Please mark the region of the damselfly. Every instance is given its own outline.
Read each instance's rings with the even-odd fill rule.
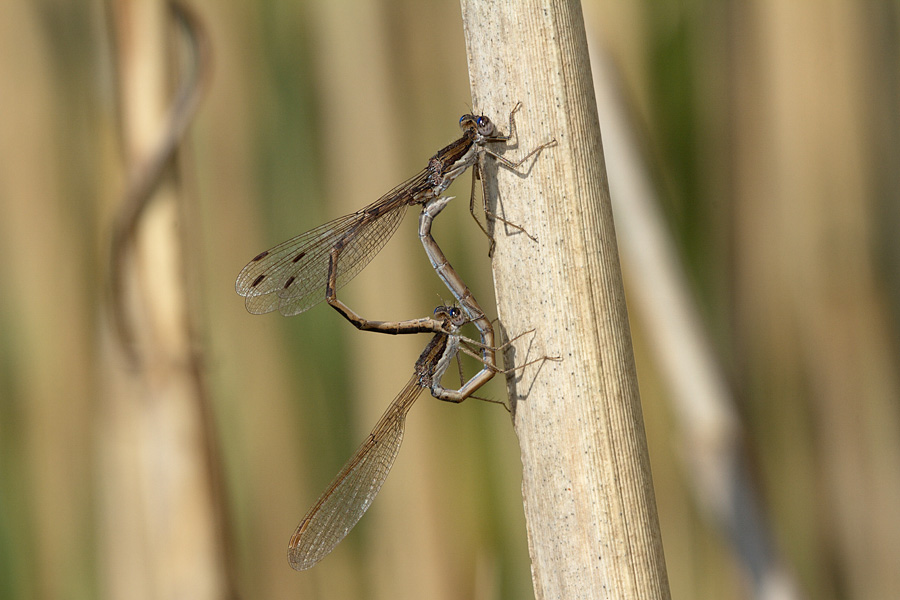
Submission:
[[[443,148],[431,158],[424,169],[371,204],[356,212],[339,218],[293,238],[257,255],[240,272],[235,285],[237,293],[244,297],[247,310],[255,315],[279,310],[285,317],[302,313],[324,299],[359,329],[396,333],[431,331],[432,319],[397,322],[369,321],[361,317],[336,297],[336,290],[348,282],[370,262],[395,231],[410,205],[424,205],[441,195],[454,180],[468,168],[474,166],[476,178],[480,176],[484,155],[490,155],[508,168],[516,169],[543,148],[555,144],[555,140],[538,147],[517,162],[513,162],[486,148],[487,144],[511,141],[516,135],[514,115],[522,104],[517,104],[509,116],[509,135],[501,135],[488,117],[468,114],[461,117],[462,137]],[[470,209],[474,212],[474,202],[470,202]],[[488,218],[496,217],[486,211]]]
[[[414,374],[392,402],[366,439],[344,466],[298,525],[289,543],[288,558],[293,569],[302,570],[310,568],[332,551],[362,517],[380,490],[397,456],[404,432],[406,416],[424,389],[430,389],[434,397],[456,403],[471,397],[472,389],[465,384],[458,390],[445,389],[441,384],[441,378],[459,351],[478,357],[469,347],[476,348],[482,344],[460,337],[459,330],[469,319],[456,307],[440,306],[434,310],[435,329],[443,332],[434,335],[415,363]],[[508,370],[501,370],[492,366],[493,372],[508,373],[543,360],[560,360],[545,356]]]
[[[434,311],[435,319],[447,333],[437,333],[430,341],[416,362],[413,375],[393,401],[368,436],[303,519],[291,538],[288,553],[289,562],[295,570],[309,569],[330,552],[358,522],[380,490],[398,453],[404,432],[406,415],[423,390],[430,387],[437,396],[441,394],[440,380],[460,347],[459,329],[468,320],[458,308],[441,306]]]

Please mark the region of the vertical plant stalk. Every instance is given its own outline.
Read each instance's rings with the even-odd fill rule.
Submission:
[[[798,600],[802,597],[794,575],[776,549],[771,521],[767,517],[763,497],[749,468],[743,424],[735,407],[737,403],[726,382],[724,370],[710,340],[689,287],[687,273],[678,260],[678,251],[661,213],[662,202],[655,191],[649,169],[638,148],[634,124],[630,121],[611,59],[592,46],[591,57],[600,116],[604,124],[604,139],[614,177],[611,182],[613,205],[622,239],[622,256],[628,271],[632,304],[652,336],[647,343],[667,388],[678,431],[674,432],[692,479],[691,490],[706,519],[727,537],[757,600]]]
[[[512,374],[507,379],[523,461],[523,494],[536,598],[669,598],[669,591],[643,425],[638,388],[583,21],[579,2],[538,0],[510,3],[462,0],[462,7],[474,108],[500,121],[519,100],[525,105],[517,116],[519,148],[506,152],[511,159],[554,137],[559,145],[544,151],[522,177],[486,162],[491,210],[537,237],[537,243],[498,220],[494,233],[497,241],[493,269],[501,328],[508,338],[534,327],[536,335],[516,341],[507,355],[507,365],[520,364],[540,355],[561,356],[561,362],[548,362]]]

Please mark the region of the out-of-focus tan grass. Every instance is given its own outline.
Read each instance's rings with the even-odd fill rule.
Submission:
[[[357,332],[324,305],[296,318],[248,315],[233,290],[234,276],[250,257],[284,239],[366,204],[423,166],[430,155],[457,135],[456,119],[471,108],[459,11],[455,3],[197,2],[213,40],[214,81],[183,154],[196,218],[190,260],[196,267],[203,348],[224,457],[236,537],[241,592],[247,597],[398,598],[521,598],[531,596],[514,433],[505,411],[473,401],[454,407],[423,397],[414,409],[396,468],[371,511],[332,555],[308,573],[293,573],[284,557],[288,538],[301,517],[408,377],[426,335],[404,339]],[[660,172],[666,207],[738,399],[779,546],[811,598],[883,598],[898,587],[894,568],[900,555],[897,347],[897,247],[888,235],[897,226],[898,102],[897,8],[840,2],[809,12],[757,2],[727,10],[714,3],[623,8],[607,1],[594,8],[603,21],[591,22],[622,67]],[[5,3],[0,10],[0,173],[0,449],[0,597],[102,597],[105,562],[98,495],[102,427],[97,423],[99,337],[111,212],[124,183],[117,139],[112,63],[102,4]],[[722,552],[721,534],[698,518],[671,443],[664,389],[639,344],[649,332],[636,323],[644,405],[673,597],[741,598],[739,571]],[[449,295],[429,269],[410,216],[380,256],[343,291],[347,302],[366,317],[396,319],[424,316]],[[493,305],[486,242],[468,217],[466,180],[453,190],[460,198],[439,220],[436,237],[484,306]],[[502,384],[487,393],[503,398]]]

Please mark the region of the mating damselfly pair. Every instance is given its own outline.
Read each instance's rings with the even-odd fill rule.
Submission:
[[[515,114],[522,106],[518,103],[509,114],[509,133],[503,136],[488,117],[467,114],[460,117],[461,137],[438,151],[418,173],[359,211],[334,219],[257,255],[241,270],[236,282],[236,292],[245,298],[246,310],[257,315],[277,310],[287,316],[298,315],[324,300],[360,330],[394,334],[430,332],[434,335],[416,362],[414,374],[394,400],[366,439],[299,524],[290,542],[288,554],[290,565],[299,570],[310,568],[330,552],[360,519],[380,489],[400,448],[406,414],[423,389],[429,388],[435,398],[458,403],[470,397],[498,372],[507,372],[497,366],[494,328],[466,284],[453,268],[431,235],[433,220],[453,198],[442,194],[466,169],[473,168],[470,212],[474,212],[475,182],[481,180],[484,218],[500,220],[524,232],[523,228],[501,219],[486,208],[484,162],[487,156],[513,171],[545,148],[555,145],[555,140],[542,144],[514,163],[487,147],[492,144],[508,144],[516,138]],[[439,306],[430,317],[401,321],[377,321],[363,318],[338,298],[336,292],[362,270],[386,244],[399,225],[409,205],[421,205],[418,234],[432,266],[453,295],[460,307]],[[481,370],[455,390],[441,387],[440,379],[459,351],[474,355],[482,364]],[[478,329],[480,340],[466,340],[458,332],[469,321]],[[475,220],[490,239],[489,232],[476,216]]]

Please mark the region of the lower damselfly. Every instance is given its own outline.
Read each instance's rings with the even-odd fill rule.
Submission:
[[[384,483],[398,453],[402,441],[408,412],[424,390],[429,388],[434,397],[458,404],[471,396],[474,389],[467,381],[457,391],[441,386],[441,379],[453,359],[461,352],[479,359],[474,350],[482,345],[461,336],[458,331],[469,320],[464,312],[454,306],[440,306],[434,310],[435,331],[441,331],[433,336],[415,363],[414,373],[392,402],[367,437],[300,522],[289,542],[288,561],[295,570],[309,569],[330,553],[357,523],[368,509]],[[491,365],[493,372],[509,373],[534,363],[558,358],[542,357],[508,370],[501,370]]]
[[[406,415],[424,389],[431,389],[436,396],[441,394],[440,380],[460,348],[459,328],[468,321],[465,315],[459,308],[442,306],[434,310],[435,320],[446,333],[439,333],[433,336],[416,362],[413,375],[392,402],[366,439],[349,460],[299,524],[289,543],[288,558],[292,568],[302,571],[313,566],[331,551],[356,524],[369,507],[381,488],[397,456],[404,432]]]

